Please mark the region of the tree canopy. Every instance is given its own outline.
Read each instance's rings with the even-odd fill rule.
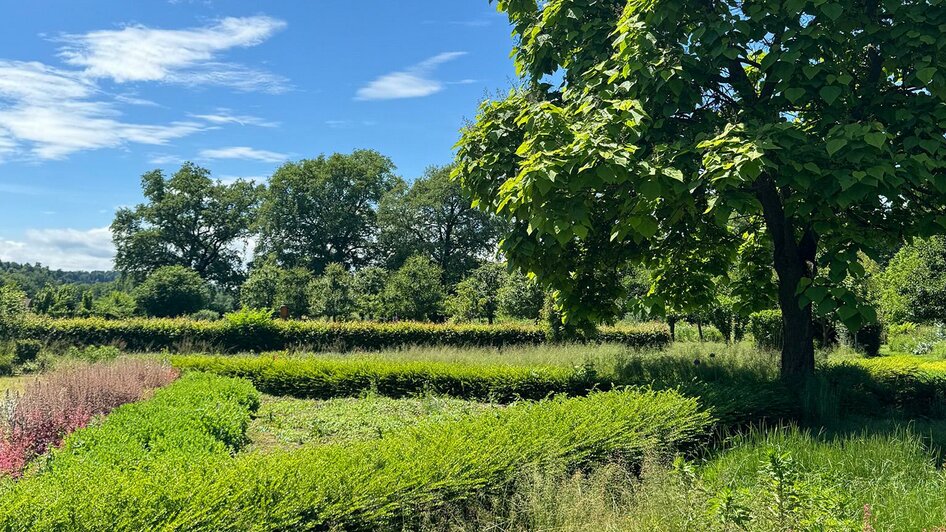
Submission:
[[[391,190],[380,202],[378,217],[380,232],[380,243],[389,255],[389,267],[397,268],[412,255],[425,254],[443,269],[444,283],[455,284],[485,259],[495,252],[501,230],[500,220],[492,214],[472,207],[470,198],[459,184],[450,180],[451,167],[429,167],[423,176],[409,186],[403,185]]]
[[[208,170],[192,163],[186,163],[168,179],[161,170],[150,171],[141,177],[143,193],[147,201],[133,208],[118,209],[111,227],[116,248],[115,266],[118,270],[140,280],[158,268],[165,266],[182,266],[194,270],[203,279],[226,285],[238,283],[243,266],[241,246],[250,235],[251,227],[260,198],[261,188],[247,181],[240,180],[228,185],[212,179]]]
[[[381,197],[400,181],[394,174],[395,168],[390,159],[372,150],[357,150],[350,154],[335,154],[286,164],[277,170],[271,178],[267,195],[260,212],[260,241],[257,251],[258,256],[272,254],[282,266],[302,266],[319,275],[329,263],[338,263],[349,268],[367,262],[368,249],[373,245],[377,233],[376,210]]]
[[[497,211],[512,222],[512,233],[502,244],[509,260],[553,288],[568,320],[601,320],[611,313],[621,290],[617,271],[629,262],[641,263],[654,273],[649,297],[653,310],[691,306],[709,300],[719,279],[726,276],[741,246],[749,240],[766,243],[778,281],[778,300],[785,330],[781,369],[785,376],[814,370],[812,314],[835,314],[853,329],[876,318],[873,309],[859,301],[846,279],[864,275],[857,253],[873,256],[905,236],[933,234],[946,228],[946,25],[944,1],[812,0],[771,1],[587,0],[500,0],[497,7],[508,14],[516,39],[514,57],[524,85],[501,100],[485,102],[459,142],[456,175],[481,206]]]

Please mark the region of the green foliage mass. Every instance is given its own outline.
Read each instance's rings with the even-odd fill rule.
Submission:
[[[160,267],[176,265],[192,269],[205,280],[235,287],[242,274],[242,256],[236,247],[250,236],[251,228],[263,188],[242,179],[229,185],[213,180],[208,170],[192,163],[186,163],[168,179],[160,170],[145,173],[141,179],[143,192],[147,202],[132,208],[119,209],[111,226],[116,252],[115,264],[116,269],[140,281]]]
[[[234,390],[218,384],[214,393],[172,387],[159,392],[153,400],[120,409],[102,425],[76,432],[52,458],[49,471],[3,487],[0,521],[12,529],[50,530],[76,527],[117,530],[186,527],[191,530],[300,529],[369,529],[390,526],[399,516],[471,496],[480,490],[510,483],[524,466],[552,464],[576,466],[619,453],[636,462],[648,449],[674,449],[688,444],[705,431],[712,418],[697,407],[696,402],[672,392],[625,391],[594,394],[590,397],[519,403],[506,409],[443,423],[422,423],[381,439],[358,443],[312,447],[290,452],[229,456],[233,443],[240,444],[255,398],[232,380]],[[160,428],[148,447],[142,436]],[[193,376],[186,383],[220,377]],[[139,412],[151,415],[137,420]]]
[[[504,282],[496,294],[499,314],[507,318],[530,320],[535,321],[539,319],[545,299],[545,292],[538,283],[516,270],[507,275]]]
[[[459,283],[456,288],[456,293],[447,300],[448,313],[457,321],[464,321],[485,320],[492,325],[499,311],[499,296],[501,288],[505,285],[508,274],[504,264],[496,263],[486,263],[472,271],[469,276]]]
[[[0,285],[0,340],[10,339],[19,333],[26,315],[26,294],[14,286],[10,285]]]
[[[173,317],[191,314],[206,307],[209,301],[210,295],[207,285],[197,272],[182,266],[165,266],[159,268],[149,275],[142,284],[135,288],[134,296],[140,309],[149,316],[162,317]]]
[[[391,274],[382,296],[384,303],[382,309],[387,319],[426,321],[441,321],[444,313],[445,294],[441,283],[442,269],[425,256],[416,255],[411,257],[396,271]]]
[[[273,255],[279,264],[286,267],[304,267],[318,276],[329,263],[339,263],[349,268],[362,265],[377,233],[377,205],[381,198],[398,183],[391,160],[372,150],[357,150],[350,154],[337,154],[288,163],[279,168],[270,179],[268,190],[260,211],[258,256]]]
[[[229,352],[249,350],[272,351],[302,346],[314,350],[375,350],[416,345],[468,347],[496,347],[540,344],[547,341],[546,331],[539,326],[519,325],[438,324],[414,322],[326,322],[271,319],[271,313],[265,309],[261,311],[247,310],[227,315],[224,320],[210,322],[185,319],[146,319],[108,320],[97,318],[52,319],[35,317],[25,320],[21,332],[23,336],[66,345],[104,345],[119,344],[131,351],[151,351],[188,349],[197,346]],[[670,343],[669,333],[666,327],[651,324],[603,329],[598,340],[636,347],[661,347]]]
[[[333,321],[345,320],[351,317],[356,309],[356,302],[352,276],[341,264],[333,263],[328,265],[322,275],[308,284],[309,307],[312,316],[325,317]]]
[[[894,256],[879,277],[879,306],[883,316],[889,323],[946,321],[946,238],[938,235],[925,240],[917,240],[899,250]]]
[[[496,5],[509,16],[515,39],[514,57],[524,85],[504,99],[484,103],[474,123],[462,133],[455,174],[480,206],[499,213],[513,225],[502,247],[510,261],[554,289],[570,320],[604,321],[614,314],[620,290],[618,271],[629,262],[642,263],[654,273],[653,308],[690,308],[710,299],[718,277],[726,276],[739,247],[750,238],[766,242],[773,253],[768,263],[777,272],[779,304],[789,333],[783,347],[783,369],[788,375],[814,371],[812,313],[833,313],[853,330],[876,319],[874,313],[843,281],[865,275],[857,253],[877,257],[903,236],[935,234],[945,228],[946,182],[941,177],[946,158],[946,42],[941,37],[946,15],[941,2],[735,2],[694,4],[672,0],[617,2],[609,0],[501,0]]]

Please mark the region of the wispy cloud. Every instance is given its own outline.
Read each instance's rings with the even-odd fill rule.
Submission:
[[[218,108],[215,112],[207,114],[191,114],[192,117],[211,123],[223,125],[228,124],[235,124],[245,126],[272,127],[277,127],[280,123],[266,120],[262,118],[250,115],[243,115],[237,114],[229,109],[223,108]]]
[[[356,92],[356,100],[383,100],[425,97],[439,92],[443,90],[445,83],[433,78],[432,75],[438,66],[463,56],[467,52],[445,52],[432,57],[405,70],[391,73],[381,76],[360,89]]]
[[[123,121],[112,103],[98,99],[101,95],[98,88],[80,75],[34,62],[20,62],[0,61],[0,153],[11,153],[25,148],[30,156],[41,159],[60,159],[81,150],[119,147],[127,143],[160,145],[204,129],[205,125],[194,121],[177,121],[166,124],[137,124]]]
[[[0,260],[27,263],[39,262],[53,269],[76,270],[112,270],[115,251],[110,231],[107,227],[88,230],[70,229],[33,229],[27,230],[22,240],[7,240],[0,238]]]
[[[60,50],[60,55],[67,64],[82,68],[85,76],[91,78],[107,78],[119,83],[150,81],[158,81],[191,85],[222,85],[245,91],[260,90],[271,92],[281,92],[287,89],[286,80],[280,76],[241,65],[219,61],[220,54],[232,48],[256,46],[287,26],[284,21],[265,16],[225,18],[210,26],[184,29],[161,29],[138,25],[129,26],[116,30],[102,30],[81,34],[67,34],[58,39],[65,44]]]
[[[286,154],[271,151],[255,149],[250,147],[241,146],[202,150],[199,154],[200,158],[213,160],[216,159],[232,159],[251,160],[274,163],[286,161],[290,157]]]

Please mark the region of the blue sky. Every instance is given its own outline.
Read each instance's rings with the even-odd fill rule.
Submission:
[[[110,1],[55,1],[6,3],[0,23],[0,261],[37,262],[63,269],[108,269],[113,251],[107,228],[117,207],[140,202],[139,175],[156,167],[171,172],[185,160],[197,161],[225,181],[241,177],[265,178],[284,161],[372,147],[392,158],[404,178],[414,179],[427,165],[449,163],[459,128],[486,94],[507,90],[514,81],[509,24],[486,0],[407,0],[400,2],[377,0],[279,0],[262,3],[234,0]]]

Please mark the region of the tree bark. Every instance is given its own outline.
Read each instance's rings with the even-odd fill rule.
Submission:
[[[804,277],[814,278],[817,247],[817,236],[810,227],[803,227],[794,220],[786,216],[781,196],[771,180],[763,177],[757,184],[757,197],[762,205],[765,222],[773,242],[773,259],[778,281],[778,300],[782,315],[781,376],[789,379],[809,375],[814,372],[814,328],[811,303],[800,305],[797,288]]]

